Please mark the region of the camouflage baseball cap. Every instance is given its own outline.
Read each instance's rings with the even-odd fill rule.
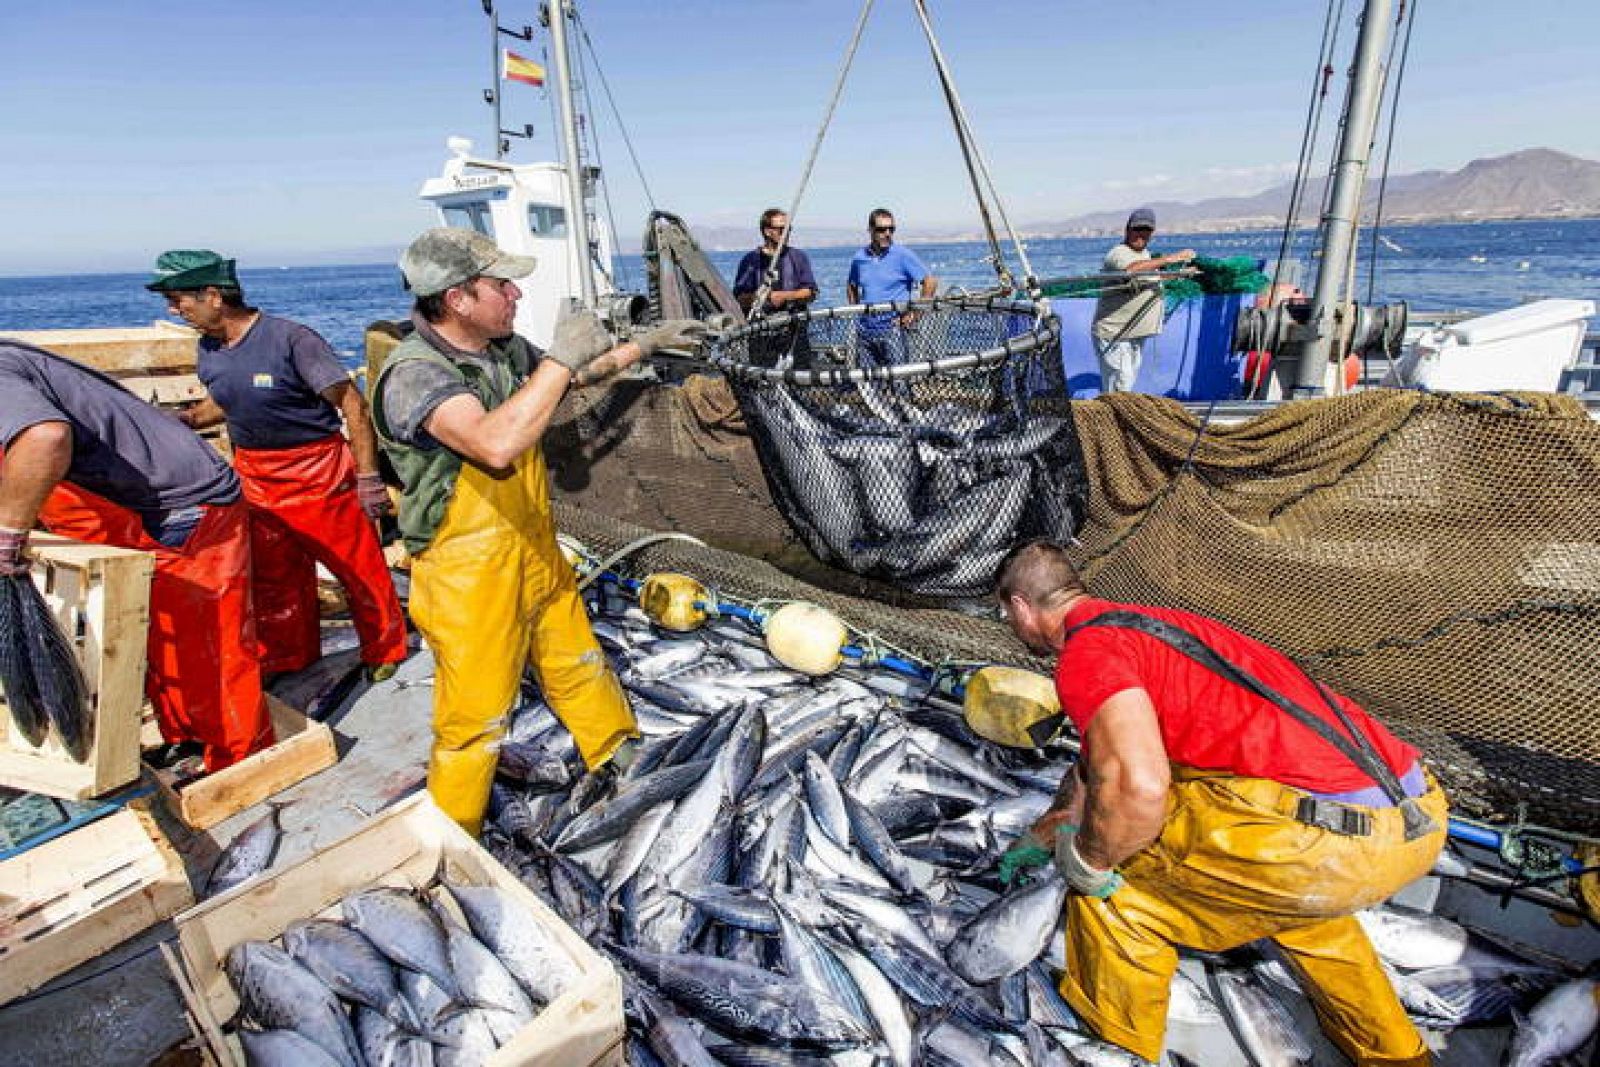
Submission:
[[[418,296],[431,296],[478,276],[502,279],[517,279],[532,273],[536,265],[535,257],[513,255],[500,250],[491,239],[475,231],[448,227],[437,227],[422,233],[402,254],[399,265],[407,288]]]
[[[224,258],[212,250],[172,250],[164,252],[157,258],[152,279],[144,285],[146,289],[155,292],[176,292],[197,290],[212,286],[222,289],[240,289],[235,260]]]

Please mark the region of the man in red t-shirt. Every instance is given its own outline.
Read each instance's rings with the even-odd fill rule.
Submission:
[[[1056,689],[1083,742],[1082,756],[1051,808],[1001,864],[1003,878],[1050,851],[1072,890],[1066,906],[1067,961],[1060,992],[1102,1037],[1152,1061],[1160,1056],[1178,947],[1218,953],[1264,937],[1274,940],[1303,981],[1329,1037],[1358,1065],[1429,1064],[1429,1052],[1402,1008],[1353,912],[1375,904],[1429,871],[1445,839],[1446,798],[1420,765],[1417,750],[1401,742],[1353,702],[1317,684],[1284,655],[1213,620],[1186,612],[1113,603],[1090,597],[1062,547],[1035,541],[1014,549],[1001,566],[996,593],[1013,630],[1036,654],[1057,654]]]

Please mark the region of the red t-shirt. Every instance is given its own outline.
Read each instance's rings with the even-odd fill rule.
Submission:
[[[1154,704],[1169,761],[1182,766],[1272,780],[1314,792],[1339,793],[1371,786],[1374,782],[1345,756],[1283,710],[1188,658],[1157,638],[1121,627],[1097,626],[1076,633],[1066,644],[1056,666],[1056,687],[1064,710],[1082,735],[1105,700],[1128,689],[1144,689]],[[1067,630],[1109,610],[1131,610],[1181,626],[1272,689],[1332,724],[1341,735],[1346,731],[1303,672],[1285,655],[1216,621],[1187,612],[1087,598],[1074,606],[1064,619]],[[1396,775],[1408,771],[1419,755],[1350,700],[1336,693],[1334,697]]]

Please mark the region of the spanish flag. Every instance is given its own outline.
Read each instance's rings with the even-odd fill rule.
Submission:
[[[516,81],[535,86],[542,86],[545,81],[545,70],[542,66],[507,49],[503,49],[503,79]]]

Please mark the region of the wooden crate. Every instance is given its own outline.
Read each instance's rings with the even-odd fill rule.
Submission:
[[[267,693],[266,697],[276,739],[273,745],[215,773],[185,781],[178,778],[171,770],[154,770],[154,775],[170,810],[190,828],[205,830],[337,763],[338,755],[332,731],[324,724],[310,720],[304,713]]]
[[[35,560],[32,575],[67,636],[83,634],[74,644],[88,686],[95,730],[88,758],[80,764],[67,753],[52,732],[38,748],[30,744],[13,723],[9,708],[0,708],[5,723],[0,733],[0,785],[75,801],[102,795],[139,778],[139,740],[149,618],[149,587],[154,558],[147,552],[82,543],[38,532],[29,539]]]
[[[335,912],[337,903],[352,892],[376,885],[427,885],[444,858],[448,879],[469,884],[501,886],[525,905],[528,920],[550,931],[579,964],[580,979],[487,1061],[490,1067],[622,1067],[624,1030],[620,979],[613,966],[444,814],[424,792],[366,821],[360,828],[295,865],[263,874],[176,917],[180,958],[178,981],[197,1025],[220,1064],[244,1067],[236,1042],[220,1025],[235,1013],[239,1002],[221,966],[229,948],[243,941],[275,939],[292,921]]]
[[[7,331],[0,336],[34,345],[94,368],[113,377],[171,372],[193,372],[197,364],[198,331],[172,322],[156,320],[150,326],[20,331]]]
[[[194,898],[184,866],[146,810],[128,807],[0,863],[0,1005],[33,990],[74,967],[101,954],[193,904]]]

